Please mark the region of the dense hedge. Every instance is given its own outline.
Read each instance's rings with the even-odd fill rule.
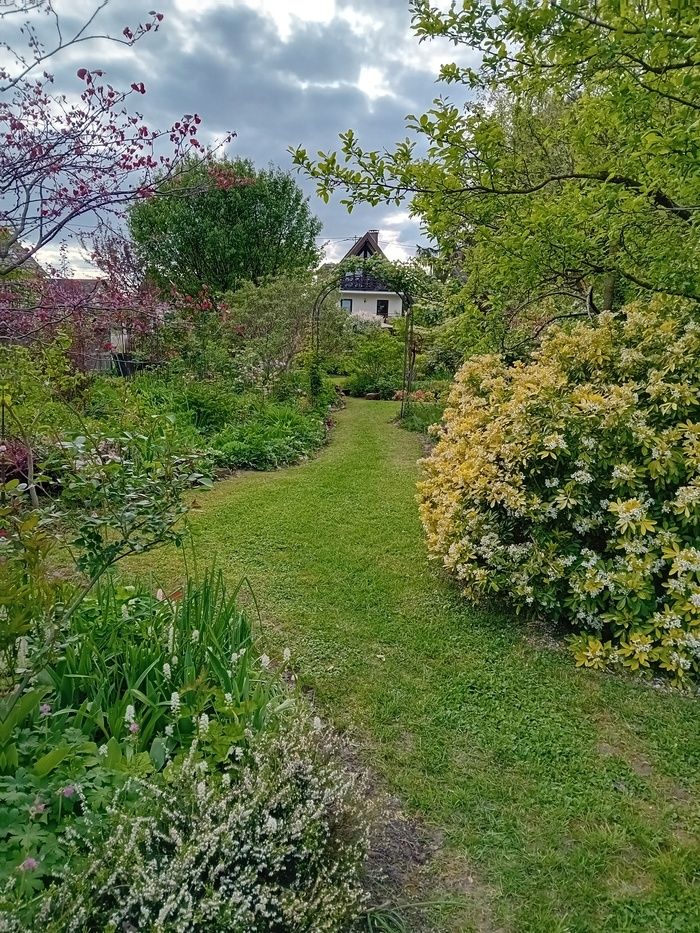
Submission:
[[[617,667],[669,672],[676,682],[684,682],[700,671],[700,327],[695,306],[657,298],[647,305],[629,305],[618,315],[602,314],[596,322],[552,331],[531,361],[510,366],[497,356],[482,356],[467,363],[458,374],[435,449],[425,462],[425,479],[420,485],[421,513],[431,552],[455,575],[469,597],[503,593],[578,632],[571,642],[578,664],[596,668]]]

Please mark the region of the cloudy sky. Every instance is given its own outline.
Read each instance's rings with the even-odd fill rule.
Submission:
[[[261,167],[271,162],[291,168],[287,146],[301,144],[311,152],[336,146],[338,133],[352,127],[367,147],[385,148],[405,136],[404,119],[407,113],[423,112],[441,90],[434,82],[440,62],[454,58],[452,45],[419,43],[410,31],[409,0],[143,0],[124,0],[112,0],[100,16],[101,27],[115,34],[153,7],[166,15],[160,31],[143,39],[133,49],[93,42],[66,52],[52,64],[59,90],[76,91],[75,66],[105,67],[110,82],[119,87],[143,80],[149,93],[138,101],[149,125],[165,127],[187,111],[202,115],[205,142],[230,129],[238,134],[228,152],[250,158]],[[390,258],[406,258],[422,240],[418,224],[409,217],[407,210],[394,207],[356,208],[350,216],[336,198],[327,206],[315,196],[312,183],[299,176],[323,225],[321,242],[329,241],[327,259],[342,257],[354,238],[370,228],[381,229],[381,242]],[[94,9],[95,0],[57,0],[56,7],[69,17],[78,19]]]

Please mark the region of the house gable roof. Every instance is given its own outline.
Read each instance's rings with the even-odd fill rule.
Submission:
[[[368,230],[364,235],[359,238],[346,254],[343,258],[346,259],[356,257],[367,259],[373,256],[379,256],[380,258],[387,259],[379,245],[379,230]]]
[[[345,273],[340,284],[340,291],[358,291],[381,292],[393,294],[394,290],[370,273],[359,269]],[[358,258],[367,259],[374,257],[387,259],[379,245],[379,230],[368,230],[364,235],[360,237],[342,259]]]

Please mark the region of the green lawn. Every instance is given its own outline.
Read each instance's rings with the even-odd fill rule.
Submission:
[[[422,897],[450,900],[452,906],[435,911],[430,929],[462,931],[700,931],[700,853],[698,848],[700,747],[698,701],[617,678],[576,670],[568,654],[543,646],[509,613],[470,609],[426,557],[414,497],[420,439],[391,425],[395,403],[350,401],[327,448],[310,463],[275,473],[249,474],[215,485],[192,518],[195,551],[200,564],[217,563],[235,584],[245,575],[252,583],[264,621],[263,638],[274,652],[291,647],[302,679],[315,689],[316,702],[336,725],[357,737],[365,760],[403,801],[406,812],[439,829],[443,850],[424,873]],[[169,551],[150,556],[148,566],[160,582],[175,582],[181,572],[180,558]]]

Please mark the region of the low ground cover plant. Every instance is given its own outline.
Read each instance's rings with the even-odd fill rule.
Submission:
[[[338,762],[338,749],[298,710],[278,723],[278,728],[255,734],[239,757],[233,756],[221,774],[204,771],[197,748],[213,724],[201,729],[183,762],[168,769],[163,784],[143,779],[128,780],[106,817],[88,816],[69,844],[74,863],[44,899],[40,913],[43,928],[53,931],[86,931],[100,928],[152,930],[311,931],[345,930],[355,925],[366,899],[361,876],[368,844],[365,806],[355,781]]]
[[[215,467],[228,468],[271,469],[306,458],[325,442],[331,424],[330,412],[338,403],[338,393],[330,380],[318,372],[312,383],[309,360],[302,368],[282,374],[274,385],[265,391],[220,373],[198,380],[174,367],[142,373],[129,380],[111,376],[82,374],[80,390],[65,398],[57,384],[67,376],[39,378],[46,351],[36,351],[33,355],[22,349],[11,351],[15,361],[12,396],[16,423],[26,426],[38,456],[81,439],[114,438],[125,433],[140,433],[155,421],[166,424],[171,447],[183,456],[192,457],[199,471],[210,474]],[[9,424],[17,477],[26,479],[26,446],[22,431]],[[50,457],[42,456],[48,470]]]
[[[431,552],[453,573],[470,599],[507,593],[519,608],[534,610],[576,632],[570,643],[578,664],[599,669],[615,668],[669,675],[677,685],[695,678],[700,670],[700,330],[693,307],[679,300],[656,298],[570,329],[553,329],[531,361],[510,366],[497,356],[476,357],[460,370],[420,488],[421,514]]]
[[[210,440],[216,465],[228,468],[269,469],[296,462],[307,456],[324,442],[330,422],[315,410],[303,411],[291,402],[259,402],[239,410],[236,421],[226,426]]]

